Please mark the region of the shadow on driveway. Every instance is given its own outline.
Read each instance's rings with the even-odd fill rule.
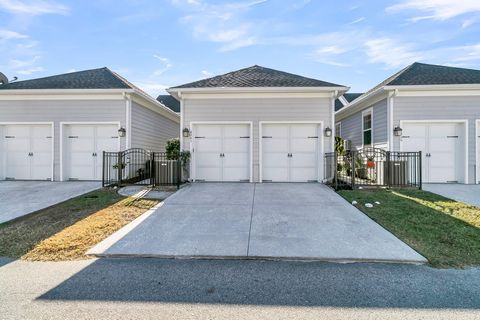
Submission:
[[[60,300],[187,303],[289,306],[373,307],[378,308],[429,308],[480,309],[480,269],[456,270],[434,269],[424,266],[385,264],[337,264],[313,262],[287,262],[231,260],[175,260],[153,259],[99,259],[87,267],[37,299],[42,300]]]

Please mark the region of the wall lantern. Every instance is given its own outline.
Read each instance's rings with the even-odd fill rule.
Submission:
[[[188,138],[190,135],[190,131],[189,129],[185,127],[182,132],[183,132],[183,136],[184,138]]]
[[[125,137],[126,135],[126,129],[122,127],[119,129],[118,130],[118,136],[121,137]]]
[[[395,127],[393,131],[394,131],[394,136],[400,137],[401,135],[402,137],[403,129],[398,126],[396,127]]]
[[[324,130],[324,133],[326,137],[331,137],[332,135],[332,129],[328,127]]]

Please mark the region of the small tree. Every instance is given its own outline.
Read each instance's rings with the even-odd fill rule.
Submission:
[[[190,152],[188,151],[180,151],[180,142],[178,138],[174,138],[167,141],[166,148],[166,154],[167,160],[176,160],[180,159],[183,165],[184,165],[189,161],[190,157]]]

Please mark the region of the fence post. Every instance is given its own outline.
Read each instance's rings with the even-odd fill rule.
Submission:
[[[123,164],[122,153],[120,150],[117,155],[117,186],[121,187],[122,177],[122,170]]]
[[[180,158],[178,159],[177,160],[177,191],[180,187],[182,175],[182,162]]]
[[[103,151],[102,162],[103,160],[102,165],[102,187],[105,187],[105,182],[106,166],[106,156],[105,151]]]
[[[419,151],[418,154],[418,163],[419,181],[419,190],[422,190],[422,158],[422,151]]]
[[[354,189],[355,185],[355,177],[356,165],[355,167],[356,161],[356,156],[355,151],[351,151],[352,170],[351,175],[352,176],[351,179],[352,189]]]
[[[155,152],[150,152],[150,178],[149,176],[150,181],[150,185],[155,186]]]
[[[391,153],[390,151],[386,151],[386,184],[388,188],[391,188],[391,181],[392,177],[391,166]]]

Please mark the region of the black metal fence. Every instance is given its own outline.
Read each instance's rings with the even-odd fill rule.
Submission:
[[[181,174],[182,166],[180,160],[173,160],[167,159],[166,153],[162,152],[152,152],[142,149],[134,148],[119,152],[103,152],[103,176],[102,183],[104,187],[109,186],[141,185],[164,186],[175,186],[179,187],[181,183]]]
[[[341,153],[335,152],[325,154],[325,176],[328,182],[336,189],[352,189],[358,187],[368,186],[375,187],[407,187],[422,188],[422,173],[421,152],[396,152],[375,148],[365,148],[360,150],[350,151],[346,151]]]

